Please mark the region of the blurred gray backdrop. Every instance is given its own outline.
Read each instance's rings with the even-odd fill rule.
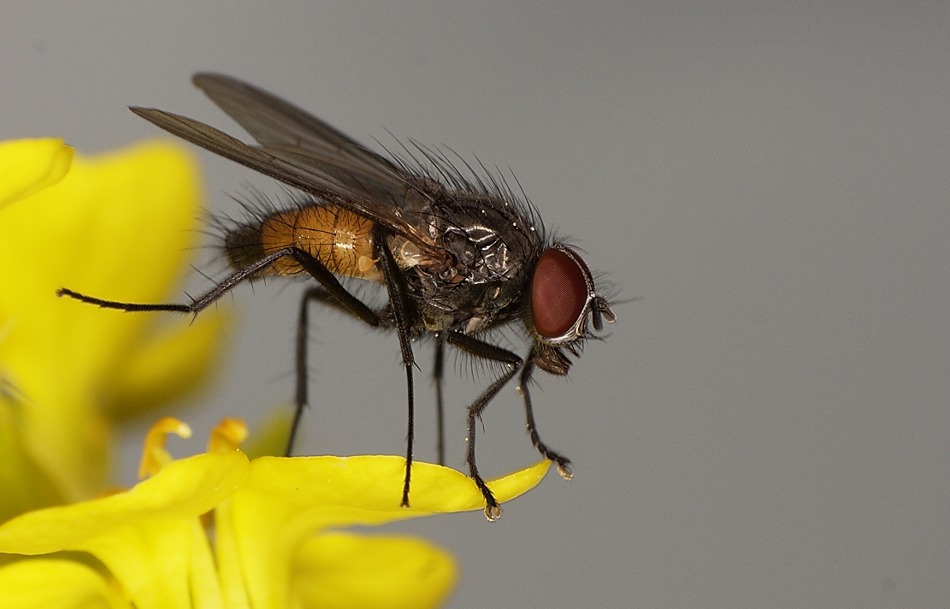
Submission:
[[[125,110],[129,104],[156,106],[204,120],[243,137],[244,133],[189,84],[192,72],[223,71],[277,92],[363,141],[417,138],[514,171],[549,227],[574,238],[627,299],[606,341],[590,344],[567,381],[542,376],[534,395],[541,434],[575,461],[575,479],[569,484],[552,475],[491,525],[477,512],[399,526],[435,539],[458,554],[464,575],[451,607],[945,607],[950,600],[950,305],[950,4],[917,2],[707,3],[661,2],[472,2],[122,3],[6,2],[0,24],[0,138],[57,134],[88,154],[163,134]],[[317,315],[312,344],[313,407],[304,422],[304,452],[402,454],[405,411],[397,342],[329,312]],[[200,429],[227,414],[244,414],[252,424],[292,398],[292,335],[301,283],[238,289],[228,306],[240,321],[221,376],[183,415]],[[489,406],[479,446],[484,473],[498,475],[534,462],[514,384]],[[227,161],[202,152],[210,210],[235,214],[231,194],[280,188]],[[451,358],[448,450],[453,466],[463,466],[465,405],[488,377]],[[421,344],[417,457],[434,458],[434,426],[428,382],[432,345]],[[121,479],[130,484],[140,437],[129,435]],[[210,283],[196,273],[185,289],[196,292]]]

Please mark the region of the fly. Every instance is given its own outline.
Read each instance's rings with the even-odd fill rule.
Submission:
[[[300,109],[256,87],[220,74],[197,74],[192,81],[222,109],[247,130],[259,145],[248,145],[202,122],[157,109],[132,107],[134,113],[176,136],[273,178],[304,193],[289,210],[261,210],[256,219],[228,230],[223,246],[233,273],[188,304],[144,304],[105,300],[61,287],[57,294],[102,307],[130,311],[166,311],[196,314],[241,283],[266,276],[306,276],[318,283],[305,291],[299,313],[296,346],[296,408],[286,451],[289,456],[307,399],[306,356],[309,304],[315,301],[347,313],[368,325],[397,333],[406,377],[408,416],[407,451],[401,505],[408,507],[413,450],[414,406],[412,339],[430,334],[436,341],[435,373],[440,462],[444,462],[442,443],[442,374],[445,344],[477,358],[502,364],[505,371],[468,406],[466,462],[471,476],[484,497],[486,518],[498,519],[502,509],[477,469],[475,453],[476,422],[489,402],[516,374],[525,410],[527,431],[534,446],[544,457],[555,462],[562,477],[571,479],[570,460],[543,443],[536,428],[528,386],[536,367],[563,377],[591,334],[589,324],[597,331],[616,320],[607,299],[596,291],[593,275],[577,251],[562,242],[548,240],[532,205],[514,195],[503,178],[463,173],[443,154],[416,144],[406,160],[388,160]],[[340,283],[345,276],[383,285],[389,304],[374,310]],[[490,341],[490,331],[512,324],[522,324],[529,344],[525,358]]]

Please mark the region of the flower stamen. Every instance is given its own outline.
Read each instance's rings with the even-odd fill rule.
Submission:
[[[186,439],[191,437],[192,431],[188,425],[173,417],[166,417],[159,420],[149,429],[145,439],[138,473],[140,480],[153,476],[174,460],[165,448],[166,438],[170,433]]]
[[[248,429],[246,424],[242,419],[229,417],[223,419],[212,429],[208,443],[208,452],[230,452],[238,449],[240,445],[248,436]]]

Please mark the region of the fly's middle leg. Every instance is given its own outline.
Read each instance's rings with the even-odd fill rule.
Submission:
[[[455,347],[472,355],[506,364],[508,369],[503,375],[492,383],[468,408],[468,427],[466,460],[470,471],[470,475],[481,492],[486,502],[485,513],[487,519],[492,522],[501,516],[502,510],[493,494],[479,473],[476,462],[475,443],[477,422],[488,403],[514,376],[523,364],[523,360],[512,352],[470,336],[456,332],[449,334],[448,341]]]

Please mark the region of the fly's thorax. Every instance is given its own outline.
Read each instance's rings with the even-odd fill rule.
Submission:
[[[542,236],[518,207],[492,195],[450,192],[430,199],[428,207],[416,210],[426,232],[444,254],[440,259],[403,257],[414,262],[410,272],[415,281],[414,290],[418,295],[417,304],[427,330],[435,332],[453,328],[470,334],[474,334],[517,315],[531,274],[531,267],[542,245]]]
[[[260,240],[262,253],[268,253],[291,247],[304,251],[318,260],[335,274],[382,282],[383,278],[374,255],[373,222],[340,207],[332,205],[311,205],[297,209],[276,213],[264,219],[260,227]],[[272,267],[273,273],[283,275],[303,273],[303,269],[293,258],[279,259]]]
[[[429,232],[452,260],[452,266],[444,271],[443,280],[454,283],[495,284],[500,281],[525,281],[542,245],[542,237],[519,207],[495,196],[466,193],[452,193],[452,195],[434,203],[427,218]]]
[[[462,282],[448,286],[433,281],[423,285],[421,290],[413,294],[424,328],[431,332],[440,332],[448,330],[455,330],[471,335],[477,334],[494,326],[518,317],[521,308],[512,303],[517,301],[517,290],[506,284],[475,284]]]

